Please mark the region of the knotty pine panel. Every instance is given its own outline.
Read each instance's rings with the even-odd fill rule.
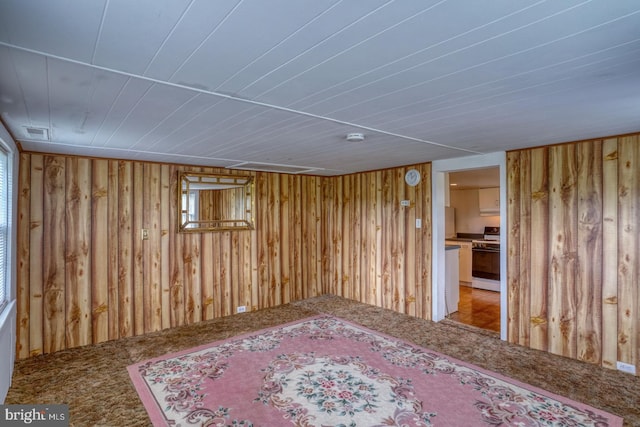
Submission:
[[[416,187],[405,186],[403,177],[408,167],[331,178],[255,173],[255,231],[211,233],[190,236],[175,233],[177,170],[184,169],[229,173],[215,169],[162,165],[157,172],[140,162],[93,159],[90,167],[91,187],[90,258],[91,343],[113,339],[167,327],[232,314],[238,304],[257,309],[329,292],[427,319],[431,318],[431,217],[430,164],[418,165],[424,180]],[[508,152],[507,160],[508,232],[508,339],[512,342],[615,368],[616,359],[638,366],[638,274],[640,191],[637,181],[640,159],[638,135]],[[67,197],[67,157],[22,153],[20,166],[18,292],[18,351],[21,358],[69,346],[66,335],[67,313],[74,313],[66,304],[84,300],[81,295],[67,296],[79,283],[67,283],[67,253],[53,250],[65,241],[68,227],[79,226],[68,220],[64,205]],[[160,296],[150,290],[145,274],[153,257],[159,260]],[[142,318],[143,330],[136,330],[135,315],[140,308],[160,318]],[[140,225],[155,231],[160,234],[140,245]],[[160,213],[144,214],[145,204],[158,203]],[[108,162],[106,196],[102,196],[105,167],[98,162]],[[94,279],[107,269],[106,283],[97,283]],[[143,272],[142,285],[137,283],[136,268]],[[411,200],[411,207],[399,207],[402,199]],[[136,260],[136,247],[142,248],[141,263]],[[415,218],[422,218],[422,228],[415,229]],[[99,237],[108,233],[107,249]],[[88,232],[81,226],[71,233]]]
[[[616,359],[639,367],[639,317],[640,293],[637,280],[640,274],[639,248],[640,200],[640,139],[638,134],[509,152],[507,157],[508,229],[509,262],[508,267],[509,293],[509,341],[615,369]]]
[[[176,191],[178,169],[229,174],[228,170],[142,162],[27,153],[21,153],[18,216],[18,310],[17,351],[20,358],[154,331],[232,314],[240,304],[255,310],[321,294],[321,224],[322,178],[268,173],[245,173],[255,176],[255,230],[177,234]],[[149,240],[142,240],[141,228],[149,229]]]
[[[409,167],[385,170],[325,179],[323,185],[323,273],[323,292],[337,295],[423,318],[431,318],[431,191],[431,164],[415,166],[421,173],[422,179],[416,188],[405,185],[404,176]],[[416,218],[422,219],[422,227],[418,229],[414,226]],[[400,206],[401,200],[410,200],[410,207]]]

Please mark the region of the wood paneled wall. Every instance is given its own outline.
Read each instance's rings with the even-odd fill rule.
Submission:
[[[416,187],[409,187],[404,180],[405,173],[411,168],[397,168],[373,172],[342,176],[325,180],[323,189],[324,233],[322,257],[323,263],[323,292],[333,294],[426,319],[431,319],[431,265],[432,261],[431,218],[431,164],[424,164],[414,167],[420,171],[422,180]],[[408,200],[411,206],[405,207],[401,206],[401,200]],[[416,219],[422,219],[422,228],[416,228]]]
[[[226,170],[182,167],[175,165],[26,153],[21,153],[20,165],[18,240],[18,316],[17,349],[19,358],[140,334],[231,314],[242,304],[255,310],[321,294],[321,178],[256,172],[255,230],[189,234],[176,234],[176,190],[178,170],[230,173]],[[141,240],[142,228],[149,229],[149,240]]]
[[[508,313],[508,335],[511,342],[615,369],[617,360],[639,367],[640,343],[640,136],[633,135],[510,152],[507,157],[508,171]]]
[[[423,180],[415,187],[406,186],[404,176],[409,167],[327,178],[255,172],[256,230],[194,234],[176,234],[175,189],[178,169],[229,173],[211,168],[188,168],[175,165],[23,153],[20,164],[18,245],[18,355],[23,357],[147,332],[232,314],[239,304],[258,309],[324,294],[333,294],[427,319],[431,319],[431,164],[417,165]],[[518,344],[613,368],[618,360],[640,366],[640,182],[640,135],[634,135],[508,152],[507,158],[508,232],[508,340]],[[140,229],[150,229],[150,240],[141,240]],[[422,219],[422,228],[415,228],[415,219]],[[402,199],[411,202],[409,207],[400,206]]]

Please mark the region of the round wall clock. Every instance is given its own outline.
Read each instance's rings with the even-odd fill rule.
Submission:
[[[405,175],[405,179],[406,183],[410,186],[416,186],[420,181],[421,177],[419,172],[415,169],[410,169]]]

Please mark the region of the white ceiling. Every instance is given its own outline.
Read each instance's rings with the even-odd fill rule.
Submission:
[[[548,1],[490,0],[268,0],[0,0],[0,118],[24,150],[228,167],[247,162],[260,169],[276,165],[273,169],[322,175],[335,175],[419,163],[433,160],[640,131],[640,0]],[[50,141],[39,141],[26,131],[26,126],[49,129]],[[364,142],[347,142],[344,136],[352,131],[365,133]]]
[[[490,168],[486,168],[452,172],[449,173],[449,184],[451,190],[460,190],[484,188],[499,187],[500,185],[499,167],[492,167]]]

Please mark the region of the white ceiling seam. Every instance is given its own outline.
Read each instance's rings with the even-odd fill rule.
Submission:
[[[468,101],[462,101],[457,102],[455,107],[448,105],[433,109],[422,111],[413,115],[405,115],[404,117],[384,122],[385,126],[402,121],[411,121],[415,122],[418,118],[421,123],[438,122],[443,118],[437,117],[433,117],[429,118],[420,116],[430,116],[439,111],[457,109],[466,105],[479,104],[483,104],[475,109],[469,110],[465,110],[456,114],[447,116],[448,120],[456,117],[460,117],[474,111],[485,111],[489,108],[494,108],[498,106],[511,104],[517,101],[510,100],[491,104],[488,108],[486,101],[499,98],[509,94],[520,93],[545,86],[555,85],[562,82],[568,82],[572,80],[572,76],[567,76],[553,81],[547,81],[524,87],[486,96],[480,99],[475,98]],[[575,86],[571,88],[564,87],[555,91],[545,92],[545,96],[576,89]],[[520,97],[517,102],[521,102],[524,99],[540,97],[540,93],[536,93],[529,96]],[[622,64],[630,64],[640,61],[640,57],[635,57],[634,59]],[[577,70],[591,66],[592,64],[584,64],[575,68]],[[616,78],[637,74],[633,71],[626,74],[614,77]],[[611,64],[609,68],[620,65],[620,63],[615,64]],[[432,131],[438,129],[437,127],[429,127]],[[601,62],[605,62],[604,58]]]
[[[172,80],[175,76],[182,68],[202,47],[218,30],[227,20],[240,6],[244,0],[239,0],[235,5],[223,18],[214,28],[201,42],[187,57],[182,63],[181,65],[177,67],[175,71],[169,76],[168,81]]]
[[[155,60],[168,41],[172,36],[191,8],[195,0],[191,0],[189,4],[183,11],[181,15],[160,45],[153,56],[149,61],[142,73],[142,75],[146,75],[150,68],[153,64]],[[94,61],[91,62],[94,63]]]
[[[396,0],[391,0],[370,12],[333,34],[328,38],[317,43],[301,53],[292,58],[287,62],[271,71],[249,85],[245,86],[240,90],[245,90],[269,75],[277,71],[284,66],[298,58],[310,52],[318,46],[333,38],[338,36],[342,32],[348,29],[376,13],[395,1]],[[288,82],[306,73],[312,69],[314,69],[335,58],[365,43],[371,39],[398,25],[411,19],[416,15],[407,18],[355,44],[331,56],[316,64],[311,68],[303,71],[284,81],[264,92],[257,95],[257,98],[263,97],[268,93],[279,88]],[[434,5],[422,11],[423,12],[449,0],[442,0]]]
[[[301,27],[272,47],[240,69],[221,83],[215,88],[216,91],[221,89],[226,83],[230,81],[244,71],[260,60],[287,41],[304,30],[312,23],[319,19],[339,5],[344,0],[339,0],[323,11]],[[241,91],[252,85],[253,82],[241,89]],[[271,73],[277,71],[277,68],[269,72]],[[266,77],[266,74],[261,77],[262,78]]]
[[[409,58],[432,49],[437,46],[443,45],[455,39],[457,39],[505,19],[541,3],[543,3],[547,0],[541,0],[527,7],[503,16],[488,23],[479,26],[456,35],[456,36],[443,40],[407,55],[398,58],[388,63],[385,63],[375,68],[354,76],[345,81],[339,83],[339,84],[328,87],[319,92],[311,94],[287,106],[294,106],[306,100],[307,99],[318,95],[322,92],[328,91],[346,83],[350,82],[394,64],[405,60]],[[312,107],[321,102],[331,99],[332,97],[307,105],[307,107]],[[362,86],[355,88],[356,89],[362,88]]]
[[[91,62],[92,64],[96,62],[96,57],[99,40],[100,40],[102,33],[109,3],[110,0],[105,0],[104,6],[101,17],[99,26],[94,43],[93,52],[92,51]]]
[[[457,89],[453,92],[449,92],[430,99],[430,100],[450,98],[452,94],[467,92],[479,88],[494,85],[517,77],[535,73],[557,67],[563,64],[568,64],[575,61],[624,46],[640,42],[640,38],[620,44],[577,57],[571,58],[561,62],[547,65],[536,68],[530,68],[525,71],[496,79],[480,83],[467,87]],[[372,119],[378,116],[383,116],[395,111],[427,102],[422,100],[411,104],[402,105],[389,110],[382,111],[368,116],[362,116],[360,120],[368,119]],[[610,58],[603,58],[605,59],[574,67],[573,70],[575,70],[610,60]],[[486,96],[483,100],[494,97],[500,96],[514,91],[509,91]],[[533,85],[523,89],[531,88],[535,85]],[[430,113],[438,110],[429,110]],[[632,55],[635,51],[630,52]],[[405,117],[410,118],[410,116]]]
[[[416,64],[408,68],[404,68],[400,71],[393,73],[359,86],[357,86],[341,93],[322,100],[307,106],[307,108],[316,106],[320,103],[325,102],[338,96],[342,96],[346,93],[352,92],[380,82],[435,62],[447,57],[452,56],[499,38],[503,37],[506,35],[543,21],[549,18],[549,15],[534,22],[491,37],[466,46],[447,53]],[[500,58],[495,58],[490,61],[482,63],[444,75],[440,75],[436,78],[431,79],[409,87],[405,87],[397,91],[398,92],[405,90],[412,89],[420,85],[423,85],[474,69],[479,67],[524,52],[520,51]],[[444,43],[436,43],[409,56],[415,56]],[[396,92],[393,92],[385,94],[379,95],[378,99]],[[444,42],[464,36],[467,32]],[[487,26],[485,25],[473,29],[473,31]],[[333,114],[339,111],[331,111],[327,114]],[[363,103],[373,101],[366,99]],[[498,23],[501,19],[492,21]],[[384,64],[384,68],[391,64]],[[589,0],[580,4],[588,3]]]
[[[409,86],[368,99],[356,104],[350,105],[345,108],[352,108],[367,103],[395,94],[408,91],[424,85],[475,69],[482,67],[486,65],[519,55],[526,52],[545,47],[558,42],[593,30],[603,25],[611,23],[623,18],[616,18],[605,23],[585,29],[585,30],[572,34],[516,52],[476,64],[472,66],[454,71],[444,75],[440,75],[432,79],[423,81]],[[418,64],[400,72],[385,76],[382,80],[404,73],[410,70],[436,61],[444,57],[451,56],[468,48],[464,48],[446,54],[423,63]],[[344,108],[328,112],[327,114],[335,114],[345,110]],[[498,37],[494,37],[474,44],[475,46]],[[527,27],[535,23],[531,23],[516,29],[517,30]],[[640,11],[637,11],[624,17],[640,13]],[[359,87],[349,90],[352,91],[362,88]],[[371,83],[367,83],[367,86],[378,81]],[[516,31],[512,29],[509,33]],[[543,21],[543,19],[537,21]]]

